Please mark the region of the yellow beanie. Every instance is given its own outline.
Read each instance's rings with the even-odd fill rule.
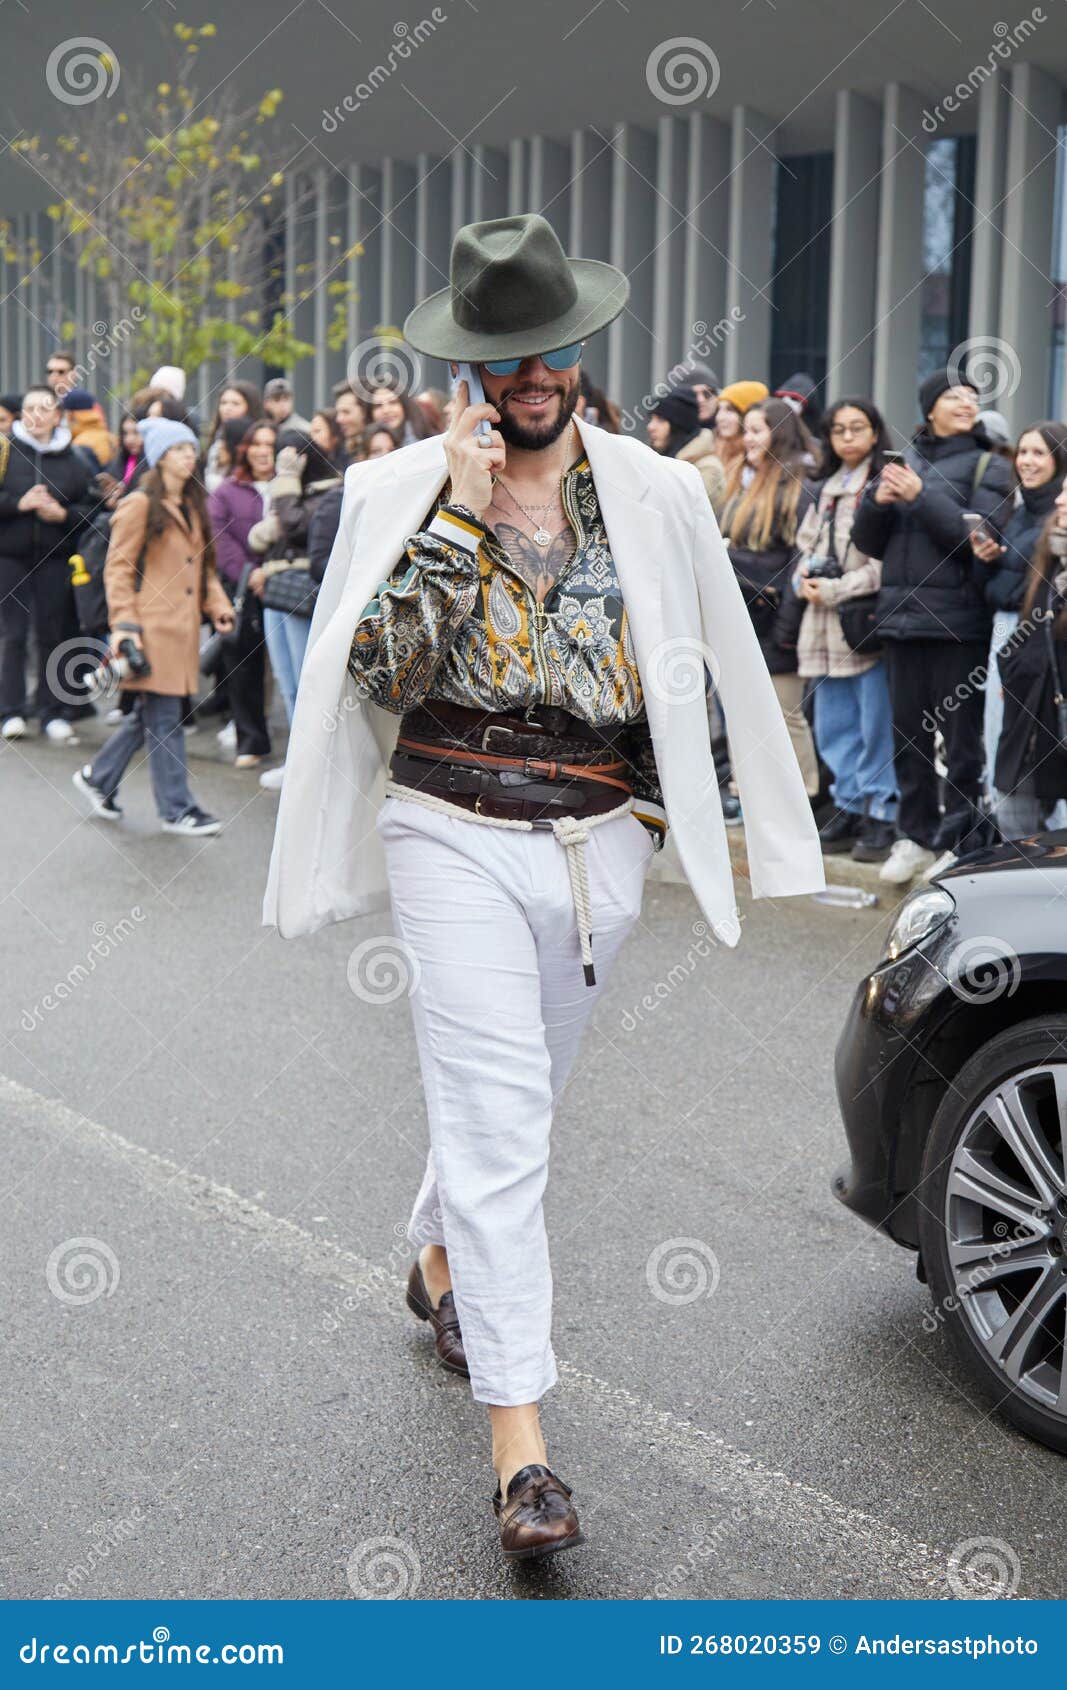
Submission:
[[[725,401],[733,406],[742,416],[754,405],[769,397],[769,389],[764,383],[754,380],[740,380],[721,389],[717,397],[721,401]]]

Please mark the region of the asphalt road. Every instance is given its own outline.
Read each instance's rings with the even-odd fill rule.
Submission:
[[[409,1250],[402,1233],[424,1157],[425,1123],[407,1000],[371,1004],[349,989],[346,966],[356,944],[387,929],[379,917],[287,944],[258,924],[276,801],[248,776],[198,756],[193,779],[199,800],[230,823],[219,839],[195,842],[158,834],[143,771],[124,790],[127,819],[118,830],[85,820],[69,780],[79,754],[33,741],[0,749],[0,1129],[3,1148],[3,1531],[0,1586],[3,1596],[329,1598],[393,1592],[424,1597],[954,1597],[953,1556],[974,1560],[973,1540],[990,1538],[1018,1596],[1063,1595],[1064,1463],[979,1407],[940,1335],[923,1329],[928,1299],[909,1258],[836,1206],[828,1182],[844,1151],[832,1086],[832,1048],[856,979],[876,960],[888,912],[829,909],[808,899],[744,905],[739,950],[709,949],[688,889],[656,883],[600,1004],[556,1123],[548,1206],[561,1380],[544,1407],[551,1459],[574,1488],[588,1545],[539,1569],[506,1569],[497,1555],[484,1412],[434,1362],[427,1334],[402,1307]]]

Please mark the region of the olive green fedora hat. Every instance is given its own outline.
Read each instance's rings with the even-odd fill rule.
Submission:
[[[538,214],[524,214],[466,225],[455,236],[451,250],[450,286],[433,294],[409,314],[404,325],[404,337],[417,352],[444,360],[474,362],[530,356],[581,341],[608,325],[625,308],[630,286],[624,273],[608,263],[567,257],[552,226]]]

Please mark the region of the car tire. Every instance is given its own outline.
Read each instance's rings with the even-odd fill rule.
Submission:
[[[997,1035],[972,1056],[949,1085],[931,1126],[918,1190],[920,1250],[934,1304],[933,1317],[946,1330],[963,1366],[983,1398],[1028,1436],[1067,1454],[1067,1364],[1065,1360],[1067,1309],[1067,1183],[1064,1166],[1064,1136],[1067,1132],[1067,1016],[1055,1015],[1026,1021]]]

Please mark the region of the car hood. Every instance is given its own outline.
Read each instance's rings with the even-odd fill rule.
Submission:
[[[936,877],[935,883],[951,887],[952,882],[977,875],[1033,870],[1067,870],[1067,830],[1057,830],[992,847],[965,856],[949,869]]]

